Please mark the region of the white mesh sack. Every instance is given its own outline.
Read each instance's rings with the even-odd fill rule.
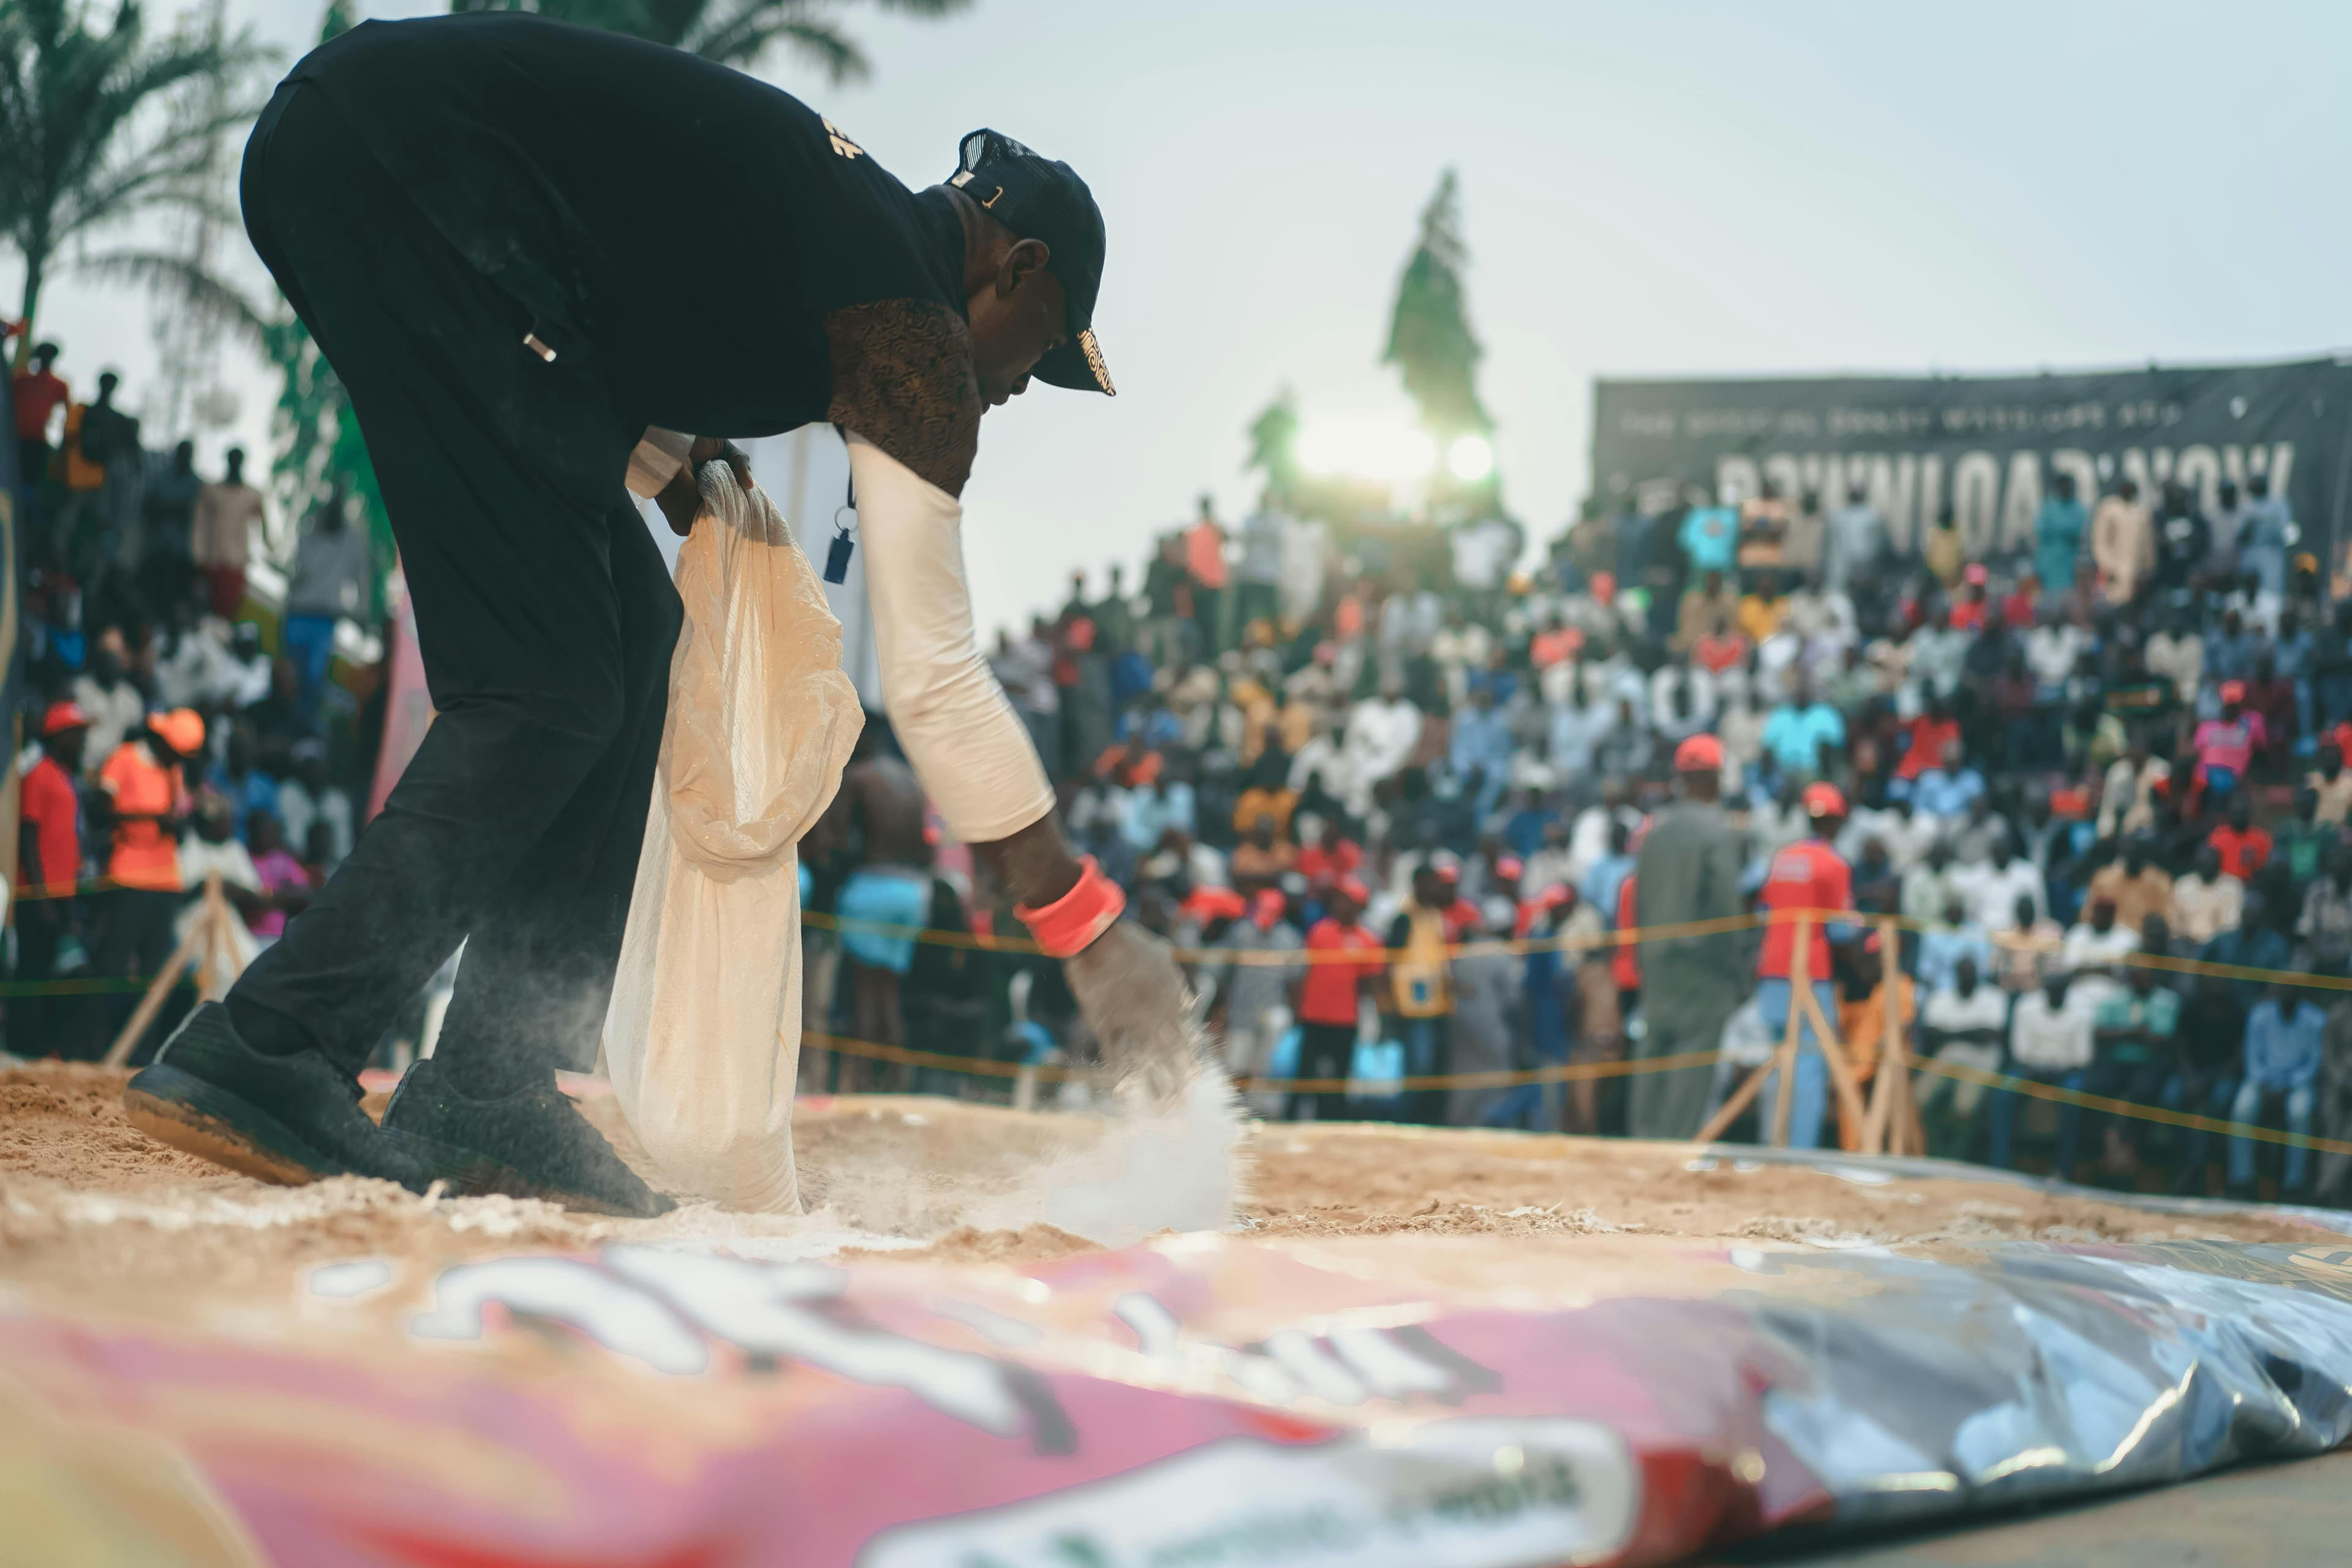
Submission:
[[[809,563],[763,490],[740,489],[728,463],[709,462],[698,476],[707,510],[680,549],[676,576],[685,617],[673,661],[660,757],[603,1045],[620,1108],[669,1189],[750,1211],[795,1212],[800,1208],[790,1124],[801,1031],[801,970],[797,842],[830,804],[863,721],[856,692],[840,668],[842,635]]]

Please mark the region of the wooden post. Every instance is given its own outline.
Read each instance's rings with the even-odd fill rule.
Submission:
[[[1817,1043],[1839,1100],[1841,1117],[1861,1128],[1866,1116],[1859,1083],[1844,1053],[1841,1037],[1812,992],[1810,979],[1799,992],[1792,988],[1791,1016],[1801,1011],[1813,1024]]]
[[[1771,1058],[1758,1066],[1696,1135],[1699,1142],[1717,1142],[1752,1100],[1756,1100],[1768,1079],[1777,1072],[1779,1076],[1773,1108],[1761,1129],[1760,1143],[1774,1147],[1788,1147],[1793,1104],[1793,1088],[1801,1030],[1807,1014],[1800,996],[1798,981],[1792,977],[1790,1001],[1781,1042],[1776,1047]],[[1793,969],[1801,975],[1809,968],[1811,920],[1801,914],[1794,923]],[[1810,1001],[1810,978],[1806,979],[1801,994]]]
[[[205,993],[215,953],[221,952],[225,933],[215,922],[226,907],[217,870],[208,875],[200,904],[188,931],[163,970],[154,977],[135,1012],[110,1046],[101,1063],[115,1068],[124,1064],[191,963],[201,963],[196,978],[201,993]],[[236,973],[232,948],[224,956],[230,982]]]

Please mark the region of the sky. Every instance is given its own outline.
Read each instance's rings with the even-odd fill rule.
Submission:
[[[1244,427],[1282,387],[1294,389],[1307,421],[1401,416],[1408,405],[1379,351],[1419,212],[1444,168],[1458,170],[1471,263],[1467,291],[1507,505],[1538,537],[1554,533],[1585,491],[1594,375],[2037,370],[2303,356],[2352,345],[2351,207],[2337,197],[2352,153],[2340,85],[2352,52],[2352,5],[1990,0],[1966,7],[1839,0],[1586,4],[1572,0],[980,0],[946,23],[843,7],[875,67],[870,81],[836,87],[790,56],[771,58],[758,73],[817,106],[910,185],[943,180],[961,133],[989,124],[1078,168],[1106,212],[1109,256],[1096,323],[1119,395],[1110,400],[1040,386],[987,419],[966,501],[966,554],[982,631],[1064,598],[1071,568],[1138,567],[1153,533],[1184,518],[1204,490],[1230,519],[1254,502]],[[143,297],[68,279],[48,294],[42,319],[79,387],[102,365],[122,370],[133,405],[155,359]],[[233,436],[262,447],[274,386],[240,350],[221,358],[242,416],[200,442],[205,467]],[[227,0],[229,17],[295,56],[316,30],[317,0]],[[438,8],[415,0],[371,0],[380,17]],[[15,300],[15,268],[0,257],[0,300]]]

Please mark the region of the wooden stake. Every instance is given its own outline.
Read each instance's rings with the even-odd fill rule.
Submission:
[[[1717,1142],[1759,1093],[1765,1080],[1774,1069],[1778,1056],[1777,1047],[1773,1058],[1752,1068],[1748,1076],[1698,1132],[1696,1141],[1707,1143]]]
[[[204,949],[211,933],[201,911],[163,970],[154,977],[137,1009],[110,1046],[101,1063],[109,1068],[123,1066],[184,973]]]
[[[1791,1017],[1801,1010],[1813,1024],[1817,1042],[1839,1100],[1841,1117],[1860,1127],[1864,1121],[1864,1109],[1858,1079],[1854,1076],[1837,1031],[1822,1006],[1809,979],[1800,992],[1792,989]]]
[[[1769,1143],[1773,1148],[1788,1148],[1792,1117],[1794,1079],[1800,1052],[1799,1040],[1803,1015],[1796,999],[1800,987],[1810,997],[1810,920],[1801,915],[1794,924],[1794,942],[1791,951],[1790,1000],[1783,1039],[1777,1054],[1780,1073]]]

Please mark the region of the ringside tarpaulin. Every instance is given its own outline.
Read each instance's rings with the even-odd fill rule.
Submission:
[[[2352,363],[2326,359],[2297,363],[2003,376],[1661,380],[1601,379],[1596,383],[1591,471],[1601,496],[1633,493],[1654,509],[1685,485],[1727,486],[1743,499],[1769,479],[1790,501],[1814,491],[1832,508],[1860,486],[1886,519],[1895,547],[1907,552],[1944,503],[1952,505],[1970,554],[1983,557],[2026,539],[2051,477],[2071,472],[2086,507],[2116,476],[2130,476],[2151,500],[2167,479],[2186,483],[2210,511],[2221,481],[2264,474],[2286,500],[2326,576],[2347,533],[2352,450]]]
[[[2352,1243],[2315,1223],[2311,1245],[1946,1243],[1924,1249],[1705,1247],[1670,1237],[1401,1235],[1273,1242],[1205,1234],[1015,1268],[761,1261],[639,1246],[467,1262],[417,1279],[359,1260],[294,1281],[287,1311],[175,1330],[24,1310],[0,1314],[0,1496],[35,1551],[61,1544],[78,1519],[138,1540],[142,1563],[800,1565],[882,1568],[1525,1568],[1549,1563],[1652,1563],[1795,1522],[1840,1530],[2176,1479],[2242,1458],[2318,1454],[2352,1436]]]

